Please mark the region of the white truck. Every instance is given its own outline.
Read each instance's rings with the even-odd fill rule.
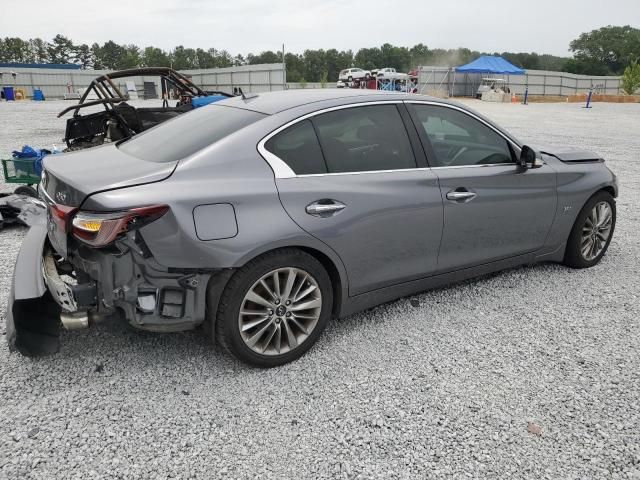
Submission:
[[[399,72],[394,68],[389,67],[385,67],[377,70],[377,79],[402,80],[409,78],[407,74]]]
[[[339,81],[350,82],[354,80],[367,79],[371,78],[371,71],[365,70],[358,68],[351,68],[340,71],[339,76]]]

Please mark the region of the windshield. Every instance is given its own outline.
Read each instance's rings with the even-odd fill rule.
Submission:
[[[219,105],[208,105],[179,116],[144,132],[118,145],[119,150],[142,160],[161,163],[172,162],[185,158],[266,116],[254,111]]]

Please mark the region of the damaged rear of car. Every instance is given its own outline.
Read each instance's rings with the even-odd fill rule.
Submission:
[[[229,275],[223,269],[212,266],[200,268],[182,267],[179,260],[164,258],[160,264],[147,243],[148,236],[169,238],[175,226],[175,199],[180,197],[180,187],[167,182],[181,162],[216,142],[264,117],[261,113],[236,108],[208,106],[183,118],[172,126],[175,136],[170,139],[159,130],[152,130],[127,142],[103,146],[87,151],[68,153],[45,162],[39,190],[41,199],[30,206],[28,222],[30,227],[17,259],[7,315],[7,332],[10,348],[30,356],[54,353],[59,349],[60,328],[83,328],[96,319],[118,313],[134,326],[141,329],[166,332],[188,330],[202,323],[205,319],[206,297],[213,276],[213,283]],[[147,227],[164,219],[158,227],[162,233],[147,232]]]

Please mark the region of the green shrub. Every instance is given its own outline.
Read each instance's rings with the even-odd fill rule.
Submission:
[[[322,88],[326,88],[328,81],[328,74],[326,71],[322,73],[320,80],[321,86]]]
[[[636,61],[634,61],[626,68],[622,77],[621,85],[624,92],[630,95],[634,94],[640,87],[640,64]]]

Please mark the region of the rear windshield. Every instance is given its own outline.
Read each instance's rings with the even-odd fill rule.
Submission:
[[[176,117],[136,136],[120,144],[119,149],[128,154],[146,161],[162,163],[176,161],[191,155],[236,131],[251,124],[264,117],[266,115],[252,111],[219,105],[208,105]]]

